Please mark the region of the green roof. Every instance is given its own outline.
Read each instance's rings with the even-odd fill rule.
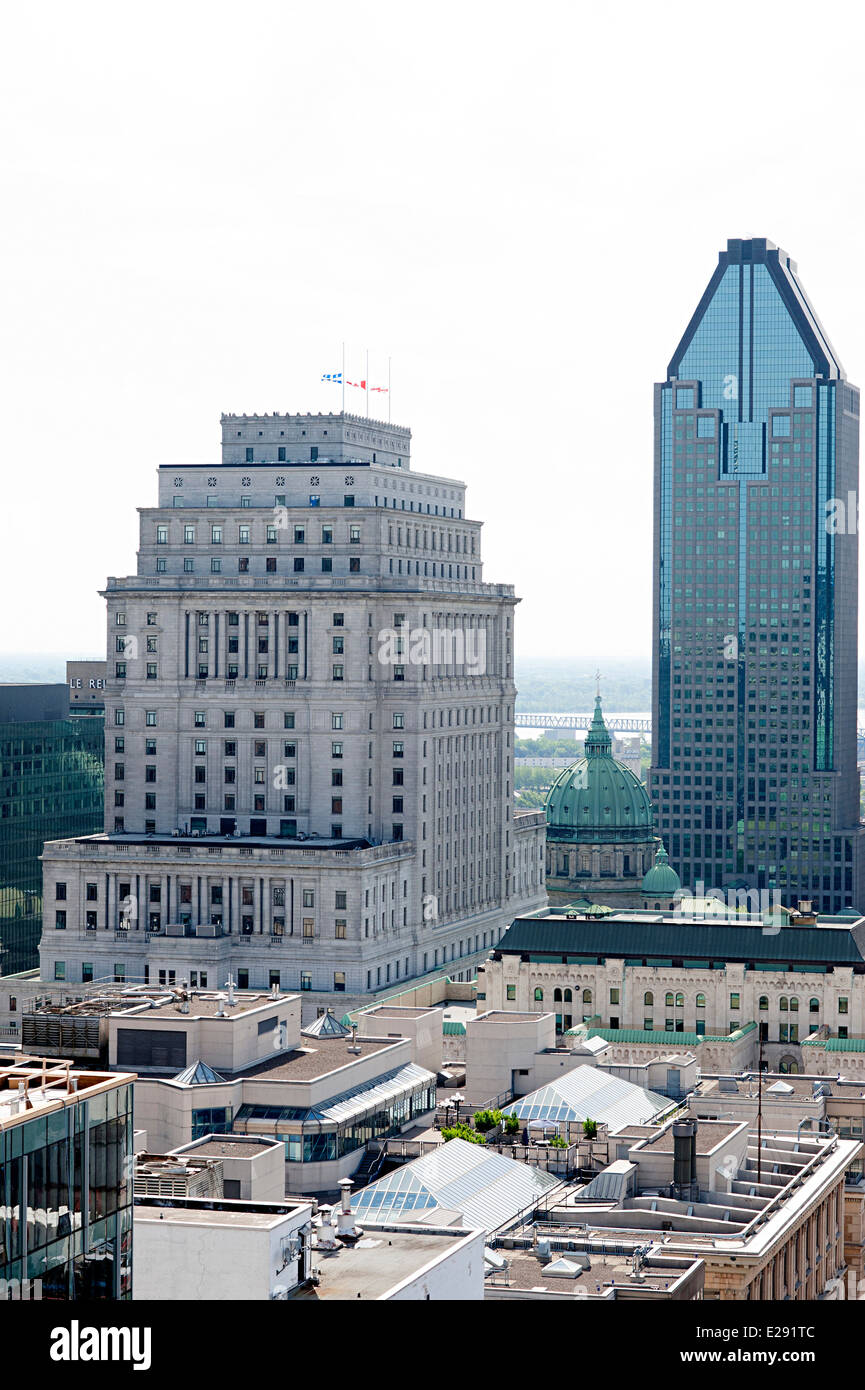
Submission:
[[[442,1026],[442,1035],[458,1036],[465,1035],[466,1031],[465,1026],[462,1022],[454,1020],[445,1020]]]
[[[856,942],[863,928],[831,927],[783,927],[764,932],[762,925],[681,919],[641,920],[618,915],[599,921],[568,918],[556,914],[541,918],[516,918],[495,949],[502,953],[548,954],[559,959],[566,955],[641,959],[656,957],[660,959],[683,958],[747,963],[751,960],[784,963],[865,966],[865,959]]]
[[[704,1036],[689,1032],[670,1032],[663,1030],[590,1028],[586,1033],[586,1037],[599,1037],[606,1041],[624,1043],[644,1043],[664,1046],[674,1043],[678,1046],[697,1046],[709,1040]]]
[[[666,898],[673,896],[681,890],[681,882],[679,876],[670,864],[665,848],[662,843],[657,852],[654,863],[642,880],[642,893],[647,896],[655,895]]]
[[[810,1046],[821,1047],[830,1052],[865,1052],[865,1038],[848,1038],[844,1039],[835,1037],[826,1038],[810,1037],[803,1040],[801,1046]]]
[[[603,719],[600,696],[597,696],[593,721],[584,744],[585,756],[563,770],[554,781],[546,800],[546,815],[550,838],[579,843],[645,840],[651,838],[653,821],[651,803],[645,786],[627,766],[612,757],[610,736]]]

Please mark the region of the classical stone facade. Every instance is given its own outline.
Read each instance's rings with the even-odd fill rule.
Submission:
[[[599,1028],[612,1040],[654,1047],[727,1040],[734,1034],[750,1040],[750,1057],[740,1056],[741,1065],[753,1065],[762,1031],[765,1062],[773,1069],[821,1071],[819,1037],[828,1037],[841,1052],[849,1042],[852,1053],[865,1032],[865,923],[851,926],[842,919],[819,919],[814,927],[765,926],[759,918],[744,922],[710,921],[645,913],[615,913],[600,920],[569,917],[553,912],[515,922],[478,974],[478,997],[486,1010],[505,1009],[528,1012],[552,1008],[561,1031],[587,1023]],[[719,1056],[707,1057],[705,1065],[725,1065]]]
[[[483,582],[479,523],[464,516],[464,483],[410,470],[410,431],[342,414],[222,417],[222,464],[160,466],[158,507],[141,509],[137,573],[107,583],[106,834],[45,846],[46,918],[40,968],[45,981],[207,975],[210,986],[229,971],[255,989],[273,983],[318,997],[365,995],[444,966],[462,976],[492,947],[515,914],[543,904],[543,825],[540,813],[513,814],[513,589]]]

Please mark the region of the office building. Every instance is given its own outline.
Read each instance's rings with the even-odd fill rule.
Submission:
[[[479,522],[466,517],[464,483],[410,469],[410,431],[349,415],[224,415],[221,464],[160,466],[158,505],[141,509],[137,573],[108,581],[107,774],[104,834],[58,840],[45,849],[45,888],[51,909],[40,947],[44,981],[154,980],[160,970],[188,980],[203,968],[247,987],[301,990],[313,1005],[346,995],[345,1006],[443,967],[468,978],[515,914],[543,902],[543,816],[513,813],[514,590],[484,581]]]
[[[103,720],[96,715],[84,721],[70,717],[70,704],[66,685],[0,685],[0,974],[9,975],[34,968],[38,963],[38,946],[43,927],[41,857],[44,841],[59,837],[85,835],[100,830],[103,818]]]
[[[653,731],[650,788],[657,829],[684,886],[775,888],[785,903],[808,897],[824,913],[859,907],[863,891],[858,777],[856,772],[859,391],[849,383],[787,254],[765,239],[730,240],[655,393]]]
[[[28,1288],[29,1296],[49,1300],[129,1299],[132,1295],[132,1188],[130,1180],[132,1145],[132,1073],[111,1074],[72,1069],[69,1062],[50,1062],[18,1053],[0,1057],[0,1186],[7,1219],[0,1220],[0,1277],[7,1288]]]

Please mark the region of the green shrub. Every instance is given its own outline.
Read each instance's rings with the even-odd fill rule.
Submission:
[[[502,1121],[502,1114],[500,1110],[496,1110],[485,1109],[476,1112],[474,1116],[474,1127],[479,1133],[484,1133],[496,1127]]]
[[[567,1140],[557,1134],[549,1141],[551,1146],[560,1149],[567,1148],[568,1146]]]
[[[585,1137],[590,1140],[596,1138],[598,1129],[597,1122],[590,1118],[586,1118],[583,1123],[583,1132]]]
[[[506,1116],[504,1122],[504,1128],[506,1133],[510,1135],[518,1134],[520,1127],[520,1121],[517,1115],[512,1113]]]
[[[454,1138],[460,1138],[469,1142],[479,1144],[484,1144],[485,1142],[483,1135],[477,1132],[468,1125],[462,1123],[446,1128],[442,1128],[441,1133],[444,1141],[446,1142]]]

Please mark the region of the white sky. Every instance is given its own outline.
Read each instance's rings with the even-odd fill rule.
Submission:
[[[48,3],[4,8],[0,143],[4,210],[0,223],[0,332],[4,422],[0,651],[66,650],[70,656],[104,652],[104,578],[134,572],[138,506],[155,504],[157,462],[217,460],[220,411],[335,409],[339,393],[319,383],[321,372],[340,369],[340,342],[371,350],[371,377],[383,381],[393,357],[393,420],[413,427],[413,465],[469,482],[468,514],[483,519],[486,578],[518,586],[517,657],[646,656],[650,653],[652,393],[729,236],[766,236],[788,249],[852,380],[865,386],[865,320],[862,279],[863,20],[857,6],[616,4],[371,3]]]

